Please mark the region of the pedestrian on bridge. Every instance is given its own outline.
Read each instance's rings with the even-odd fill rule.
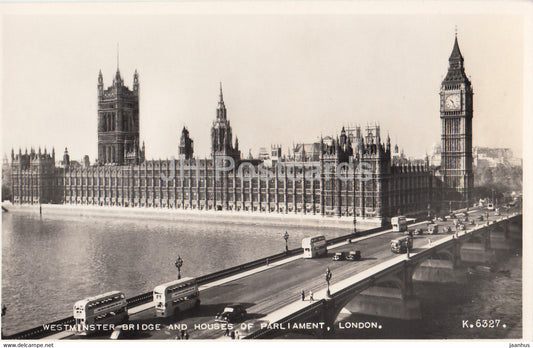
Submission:
[[[310,302],[314,302],[313,293],[311,290],[309,293],[309,300]]]
[[[301,300],[304,301],[305,299],[305,292],[302,288],[301,293]]]

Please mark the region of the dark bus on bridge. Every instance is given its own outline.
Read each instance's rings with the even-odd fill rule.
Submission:
[[[405,237],[398,238],[393,240],[391,240],[391,251],[394,253],[405,253],[407,252],[407,248],[409,248],[409,250],[412,250],[413,246],[413,238],[409,236],[405,236]]]

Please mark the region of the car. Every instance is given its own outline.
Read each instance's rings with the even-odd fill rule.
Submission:
[[[346,256],[346,260],[350,261],[354,261],[362,259],[361,258],[361,254],[360,250],[353,250],[355,251],[350,251],[348,255]]]
[[[429,224],[428,227],[428,233],[431,234],[437,234],[438,232],[438,225],[436,224]]]
[[[414,234],[417,235],[421,235],[423,234],[423,230],[421,228],[417,228],[414,230]]]
[[[335,253],[333,257],[333,261],[340,261],[345,260],[346,256],[346,253],[344,252],[338,252],[336,253]]]
[[[495,210],[495,208],[493,204],[491,203],[490,202],[487,206],[487,210],[491,211]]]
[[[234,323],[243,320],[246,316],[247,313],[243,305],[239,304],[235,304],[233,305],[227,305],[222,312],[218,313],[215,317],[215,321],[219,322]]]

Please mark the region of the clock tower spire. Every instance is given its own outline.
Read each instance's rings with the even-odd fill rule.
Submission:
[[[442,200],[453,203],[457,207],[463,207],[472,203],[472,197],[474,182],[472,164],[472,129],[473,107],[473,90],[464,68],[464,59],[459,48],[457,34],[455,40],[449,60],[448,72],[441,84],[440,95],[440,115],[442,127],[441,140],[442,144],[440,176],[443,182]]]

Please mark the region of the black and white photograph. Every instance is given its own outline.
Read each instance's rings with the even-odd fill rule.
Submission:
[[[1,334],[4,347],[44,347],[79,345],[94,341],[112,347],[125,340],[137,345],[166,344],[176,340],[219,342],[266,340],[298,342],[389,342],[423,340],[429,344],[447,340],[500,342],[504,347],[529,347],[532,338],[532,268],[526,252],[532,243],[529,218],[523,218],[532,178],[522,169],[529,167],[533,65],[533,2],[374,2],[276,1],[254,2],[225,0],[199,2],[1,3],[1,147],[2,151]]]

